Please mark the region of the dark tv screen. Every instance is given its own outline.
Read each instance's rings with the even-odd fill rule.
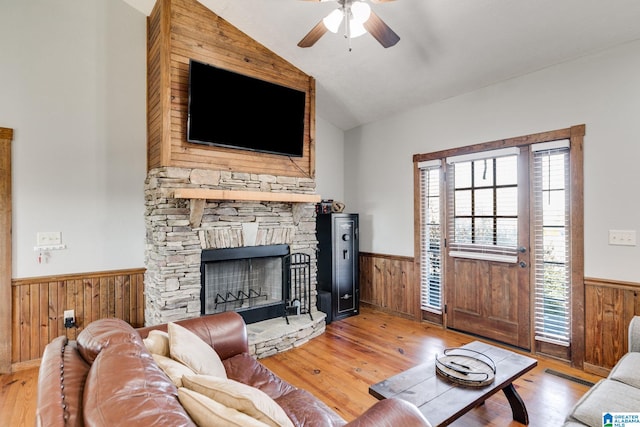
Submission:
[[[187,133],[187,141],[194,143],[227,147],[298,157],[303,156],[305,105],[305,92],[247,76],[192,60],[189,69],[189,91]]]

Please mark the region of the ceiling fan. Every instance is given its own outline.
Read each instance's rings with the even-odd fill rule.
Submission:
[[[351,52],[351,39],[369,32],[383,47],[387,48],[395,45],[401,38],[372,11],[370,5],[363,0],[305,0],[318,2],[335,1],[338,3],[338,8],[325,17],[315,26],[311,30],[298,44],[299,47],[307,48],[313,46],[328,30],[337,34],[344,20],[344,32],[349,44],[349,49]],[[385,3],[395,0],[371,0],[372,3]]]

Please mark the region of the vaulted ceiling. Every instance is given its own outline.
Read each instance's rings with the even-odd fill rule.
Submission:
[[[296,45],[313,26],[338,6],[335,1],[267,0],[199,0],[208,8],[274,52],[316,79],[317,87],[317,113],[343,131],[423,104],[435,102],[625,43],[640,39],[640,0],[400,0],[371,5],[374,12],[402,38],[396,46],[385,49],[369,34],[353,39],[351,52],[343,35],[327,33],[312,48],[301,48]],[[155,0],[124,0],[148,16]]]

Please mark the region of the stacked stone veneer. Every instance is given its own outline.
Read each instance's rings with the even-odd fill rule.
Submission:
[[[149,171],[145,185],[146,224],[145,325],[152,325],[199,316],[201,311],[200,292],[201,286],[200,267],[202,250],[209,248],[226,248],[259,245],[288,244],[292,253],[303,252],[311,255],[311,301],[314,308],[316,299],[316,264],[315,205],[310,203],[252,202],[242,201],[207,200],[201,222],[195,228],[190,225],[190,200],[173,198],[175,188],[198,188],[301,193],[313,194],[316,189],[314,179],[181,168],[159,168]],[[249,227],[253,230],[248,237],[246,231]]]
[[[310,340],[324,333],[326,325],[325,322],[326,315],[319,311],[313,312],[313,319],[308,315],[299,315],[289,316],[289,323],[283,322],[282,319],[272,319],[248,325],[249,353],[259,359],[300,346],[306,343]]]

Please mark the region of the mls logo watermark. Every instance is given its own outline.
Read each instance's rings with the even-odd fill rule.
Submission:
[[[602,420],[603,421],[602,426],[605,427],[640,427],[640,412],[636,413],[603,413]]]

